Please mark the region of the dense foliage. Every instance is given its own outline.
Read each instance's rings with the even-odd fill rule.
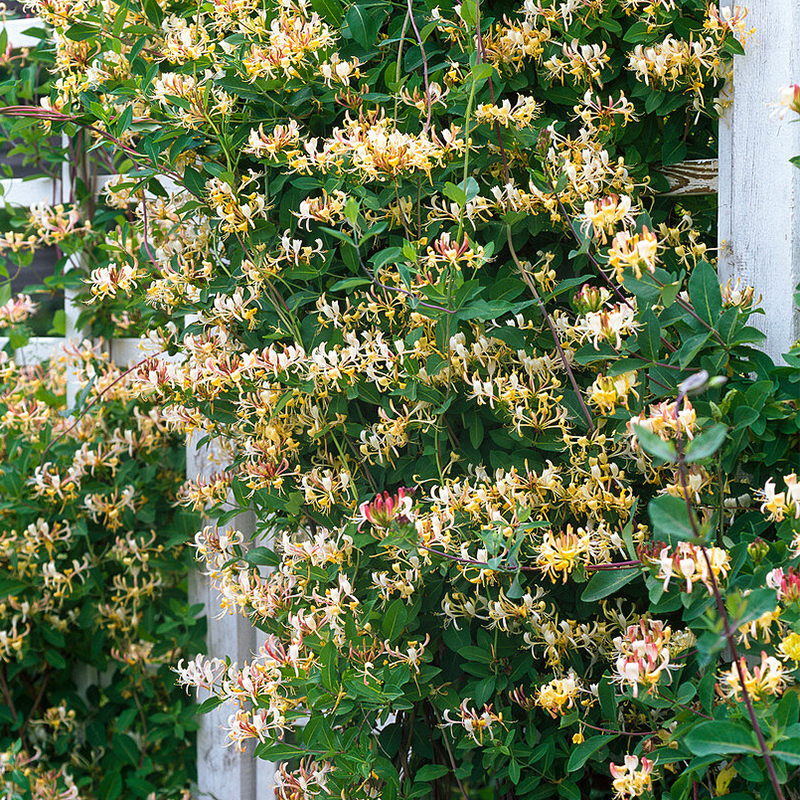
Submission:
[[[183,360],[149,360],[138,369],[138,391],[160,405],[169,424],[227,441],[232,465],[185,487],[184,500],[200,509],[228,499],[258,512],[254,541],[224,527],[235,508],[198,533],[195,543],[230,610],[247,614],[265,634],[265,645],[247,664],[203,656],[179,666],[184,685],[206,688],[231,707],[228,739],[238,746],[255,739],[257,756],[279,761],[278,797],[609,797],[789,796],[800,768],[800,703],[791,684],[800,664],[800,498],[792,461],[798,447],[800,350],[777,367],[760,350],[753,288],[720,285],[713,266],[714,206],[707,198],[676,203],[659,170],[684,158],[713,156],[717,86],[748,34],[743,8],[720,9],[701,0],[527,0],[523,5],[269,0],[101,3],[42,0],[34,8],[54,26],[57,80],[42,107],[10,109],[26,124],[87,136],[119,174],[106,191],[117,225],[101,235],[105,258],[90,274],[92,294],[157,327],[150,336]]]
[[[204,633],[186,599],[188,563],[184,542],[197,521],[193,514],[173,508],[184,471],[183,449],[157,409],[133,397],[131,379],[91,349],[76,349],[42,366],[18,366],[4,353],[0,354],[0,610],[0,793],[9,800],[81,799],[109,800],[118,796],[181,798],[194,770],[195,708],[175,685],[172,670],[176,660],[197,650]],[[76,417],[67,415],[67,380],[81,388]]]

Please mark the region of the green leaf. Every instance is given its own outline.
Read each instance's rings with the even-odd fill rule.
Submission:
[[[600,681],[598,689],[598,693],[603,719],[607,722],[613,722],[615,725],[618,721],[618,707],[616,693],[614,684],[609,675],[607,673]]]
[[[751,426],[759,419],[760,414],[757,409],[746,406],[740,406],[735,409],[733,420],[734,424],[731,432],[735,432]]]
[[[64,34],[67,38],[73,41],[83,41],[92,38],[100,33],[100,29],[95,26],[91,26],[84,23],[76,23],[65,30]]]
[[[448,774],[449,770],[446,766],[438,764],[424,764],[413,776],[413,780],[426,782],[436,780]]]
[[[653,361],[657,361],[658,359],[661,334],[661,327],[658,319],[651,309],[646,308],[640,316],[640,322],[642,326],[637,337],[640,352],[647,358]]]
[[[614,593],[621,588],[629,583],[641,574],[640,568],[632,568],[597,571],[589,581],[580,598],[585,602],[596,601]]]
[[[661,291],[661,303],[665,308],[669,308],[674,303],[681,288],[681,281],[677,281],[673,283],[664,285]]]
[[[208,698],[196,707],[197,714],[204,714],[209,712],[220,706],[224,702],[224,698],[214,696]]]
[[[64,309],[59,309],[55,311],[52,328],[52,334],[58,336],[66,336],[66,315]]]
[[[63,670],[67,668],[67,663],[62,654],[55,650],[49,649],[45,651],[45,660],[52,666],[58,670]]]
[[[329,291],[346,291],[360,286],[369,285],[373,282],[366,278],[351,277],[339,281],[332,285]]]
[[[342,22],[344,13],[343,8],[339,0],[311,0],[311,5],[320,17],[337,27],[340,27]]]
[[[183,183],[189,192],[197,196],[203,196],[206,179],[197,170],[192,167],[187,165],[184,169],[183,178]]]
[[[277,566],[280,562],[280,556],[269,548],[262,546],[250,549],[244,556],[246,561],[250,564],[256,566]]]
[[[684,340],[676,354],[678,362],[681,368],[687,368],[701,350],[710,336],[710,331],[704,331],[698,334],[693,335]]]
[[[796,691],[789,691],[784,694],[775,712],[775,719],[780,729],[784,729],[789,726],[797,724],[800,719],[800,700]]]
[[[652,499],[649,503],[648,509],[655,534],[665,538],[667,542],[693,540],[695,536],[688,514],[688,510],[683,499],[669,495],[664,495]]]
[[[122,792],[122,779],[119,771],[114,770],[106,772],[98,788],[98,794],[99,800],[115,800]]]
[[[303,756],[305,752],[303,748],[293,745],[282,743],[274,743],[268,740],[257,745],[254,752],[255,757],[264,759],[270,761],[282,761]]]
[[[753,590],[742,598],[743,606],[741,612],[737,614],[737,618],[734,627],[738,629],[766,613],[775,611],[778,604],[775,590],[767,587],[759,588]]]
[[[572,746],[570,756],[567,765],[567,772],[573,772],[582,768],[591,756],[616,738],[616,736],[599,735],[591,737],[583,742]]]
[[[344,17],[352,38],[366,50],[371,49],[383,21],[383,14],[377,13],[375,9],[369,10],[364,6],[354,5],[349,8]]]
[[[722,302],[720,285],[716,271],[708,262],[700,261],[692,272],[688,282],[689,295],[694,309],[700,318],[710,325],[714,325],[719,318]]]
[[[462,188],[451,182],[446,182],[443,191],[444,195],[460,206],[466,205],[467,201],[467,197],[465,192]]]
[[[777,747],[770,751],[772,755],[792,765],[796,766],[800,766],[800,738],[796,738],[785,739],[780,741]]]
[[[715,454],[725,441],[727,434],[727,427],[723,424],[719,423],[698,436],[688,445],[686,453],[686,463],[692,463],[703,459]]]
[[[141,753],[139,748],[131,737],[126,734],[115,734],[112,738],[112,748],[115,752],[120,754],[125,759],[135,766],[139,763]]]
[[[304,738],[309,748],[315,749],[318,748],[328,752],[337,750],[337,737],[330,724],[329,720],[324,715],[320,714],[312,717],[306,724],[304,731]]]
[[[649,454],[666,462],[673,463],[677,461],[677,453],[673,443],[664,441],[658,436],[642,426],[638,425],[634,425],[634,432],[641,447]]]
[[[459,15],[469,29],[474,28],[477,24],[477,4],[476,0],[463,0],[459,11]]]
[[[320,657],[321,663],[321,681],[324,687],[333,691],[337,689],[339,685],[338,674],[338,652],[336,646],[333,642],[329,642],[323,649]]]
[[[756,743],[754,733],[744,724],[721,721],[710,721],[700,723],[685,736],[684,743],[689,750],[696,756],[725,756],[733,754],[749,753],[758,754],[760,751]]]
[[[405,625],[407,618],[407,610],[406,605],[401,599],[396,598],[388,607],[381,624],[382,630],[385,637],[391,642],[401,633]]]

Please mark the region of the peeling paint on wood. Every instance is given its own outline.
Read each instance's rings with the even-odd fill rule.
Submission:
[[[718,177],[719,165],[717,159],[705,159],[703,160],[687,160],[663,169],[662,174],[669,180],[670,190],[664,194],[668,196],[695,195],[703,195],[716,194],[718,190]]]
[[[789,163],[790,158],[800,154],[800,123],[775,119],[771,105],[777,101],[780,86],[800,81],[800,2],[796,0],[750,0],[748,26],[757,30],[746,46],[746,55],[734,58],[733,83],[734,100],[720,124],[719,238],[720,242],[719,274],[723,283],[731,280],[754,286],[762,298],[763,315],[755,315],[751,322],[768,336],[763,348],[777,362],[800,335],[800,317],[794,308],[793,293],[800,279],[800,170]]]

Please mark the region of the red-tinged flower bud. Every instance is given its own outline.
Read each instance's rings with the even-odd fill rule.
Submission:
[[[411,497],[411,491],[401,487],[394,496],[387,492],[378,495],[370,502],[362,503],[359,508],[359,530],[365,522],[369,522],[376,527],[385,529],[390,527],[393,523],[404,525],[412,521],[413,503]]]

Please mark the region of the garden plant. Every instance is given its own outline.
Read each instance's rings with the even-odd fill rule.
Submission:
[[[191,512],[174,508],[184,473],[184,447],[168,429],[159,409],[135,397],[131,373],[120,372],[92,347],[77,348],[43,365],[19,366],[5,353],[0,354],[0,593],[0,791],[6,800],[66,800],[120,796],[123,788],[135,797],[181,797],[194,773],[195,709],[174,683],[173,667],[177,658],[198,651],[204,630],[187,603],[186,587],[190,558],[185,542],[197,520]],[[9,320],[10,303],[0,309],[4,323],[12,322],[19,336],[33,305],[17,303]],[[66,399],[68,378],[83,387],[77,400],[82,413],[69,416]]]
[[[263,645],[245,663],[215,652],[177,663],[180,684],[212,693],[202,709],[226,703],[231,715],[220,741],[278,763],[277,798],[661,798],[792,798],[800,785],[800,619],[799,348],[777,365],[762,351],[757,292],[738,283],[721,285],[715,269],[715,202],[707,197],[674,198],[662,170],[685,159],[714,157],[721,85],[750,34],[746,9],[692,0],[526,0],[524,4],[310,0],[210,0],[206,2],[38,0],[31,5],[54,29],[52,92],[41,104],[7,106],[15,134],[36,130],[85,137],[114,177],[105,187],[101,226],[77,213],[75,224],[98,242],[86,288],[106,324],[139,325],[163,353],[137,365],[133,388],[174,430],[222,442],[230,457],[216,474],[186,484],[180,501],[215,517],[193,541],[229,612],[245,614],[262,632]],[[7,237],[9,258],[25,258],[30,234],[23,224]],[[256,534],[246,536],[228,526],[239,510],[256,511]]]

